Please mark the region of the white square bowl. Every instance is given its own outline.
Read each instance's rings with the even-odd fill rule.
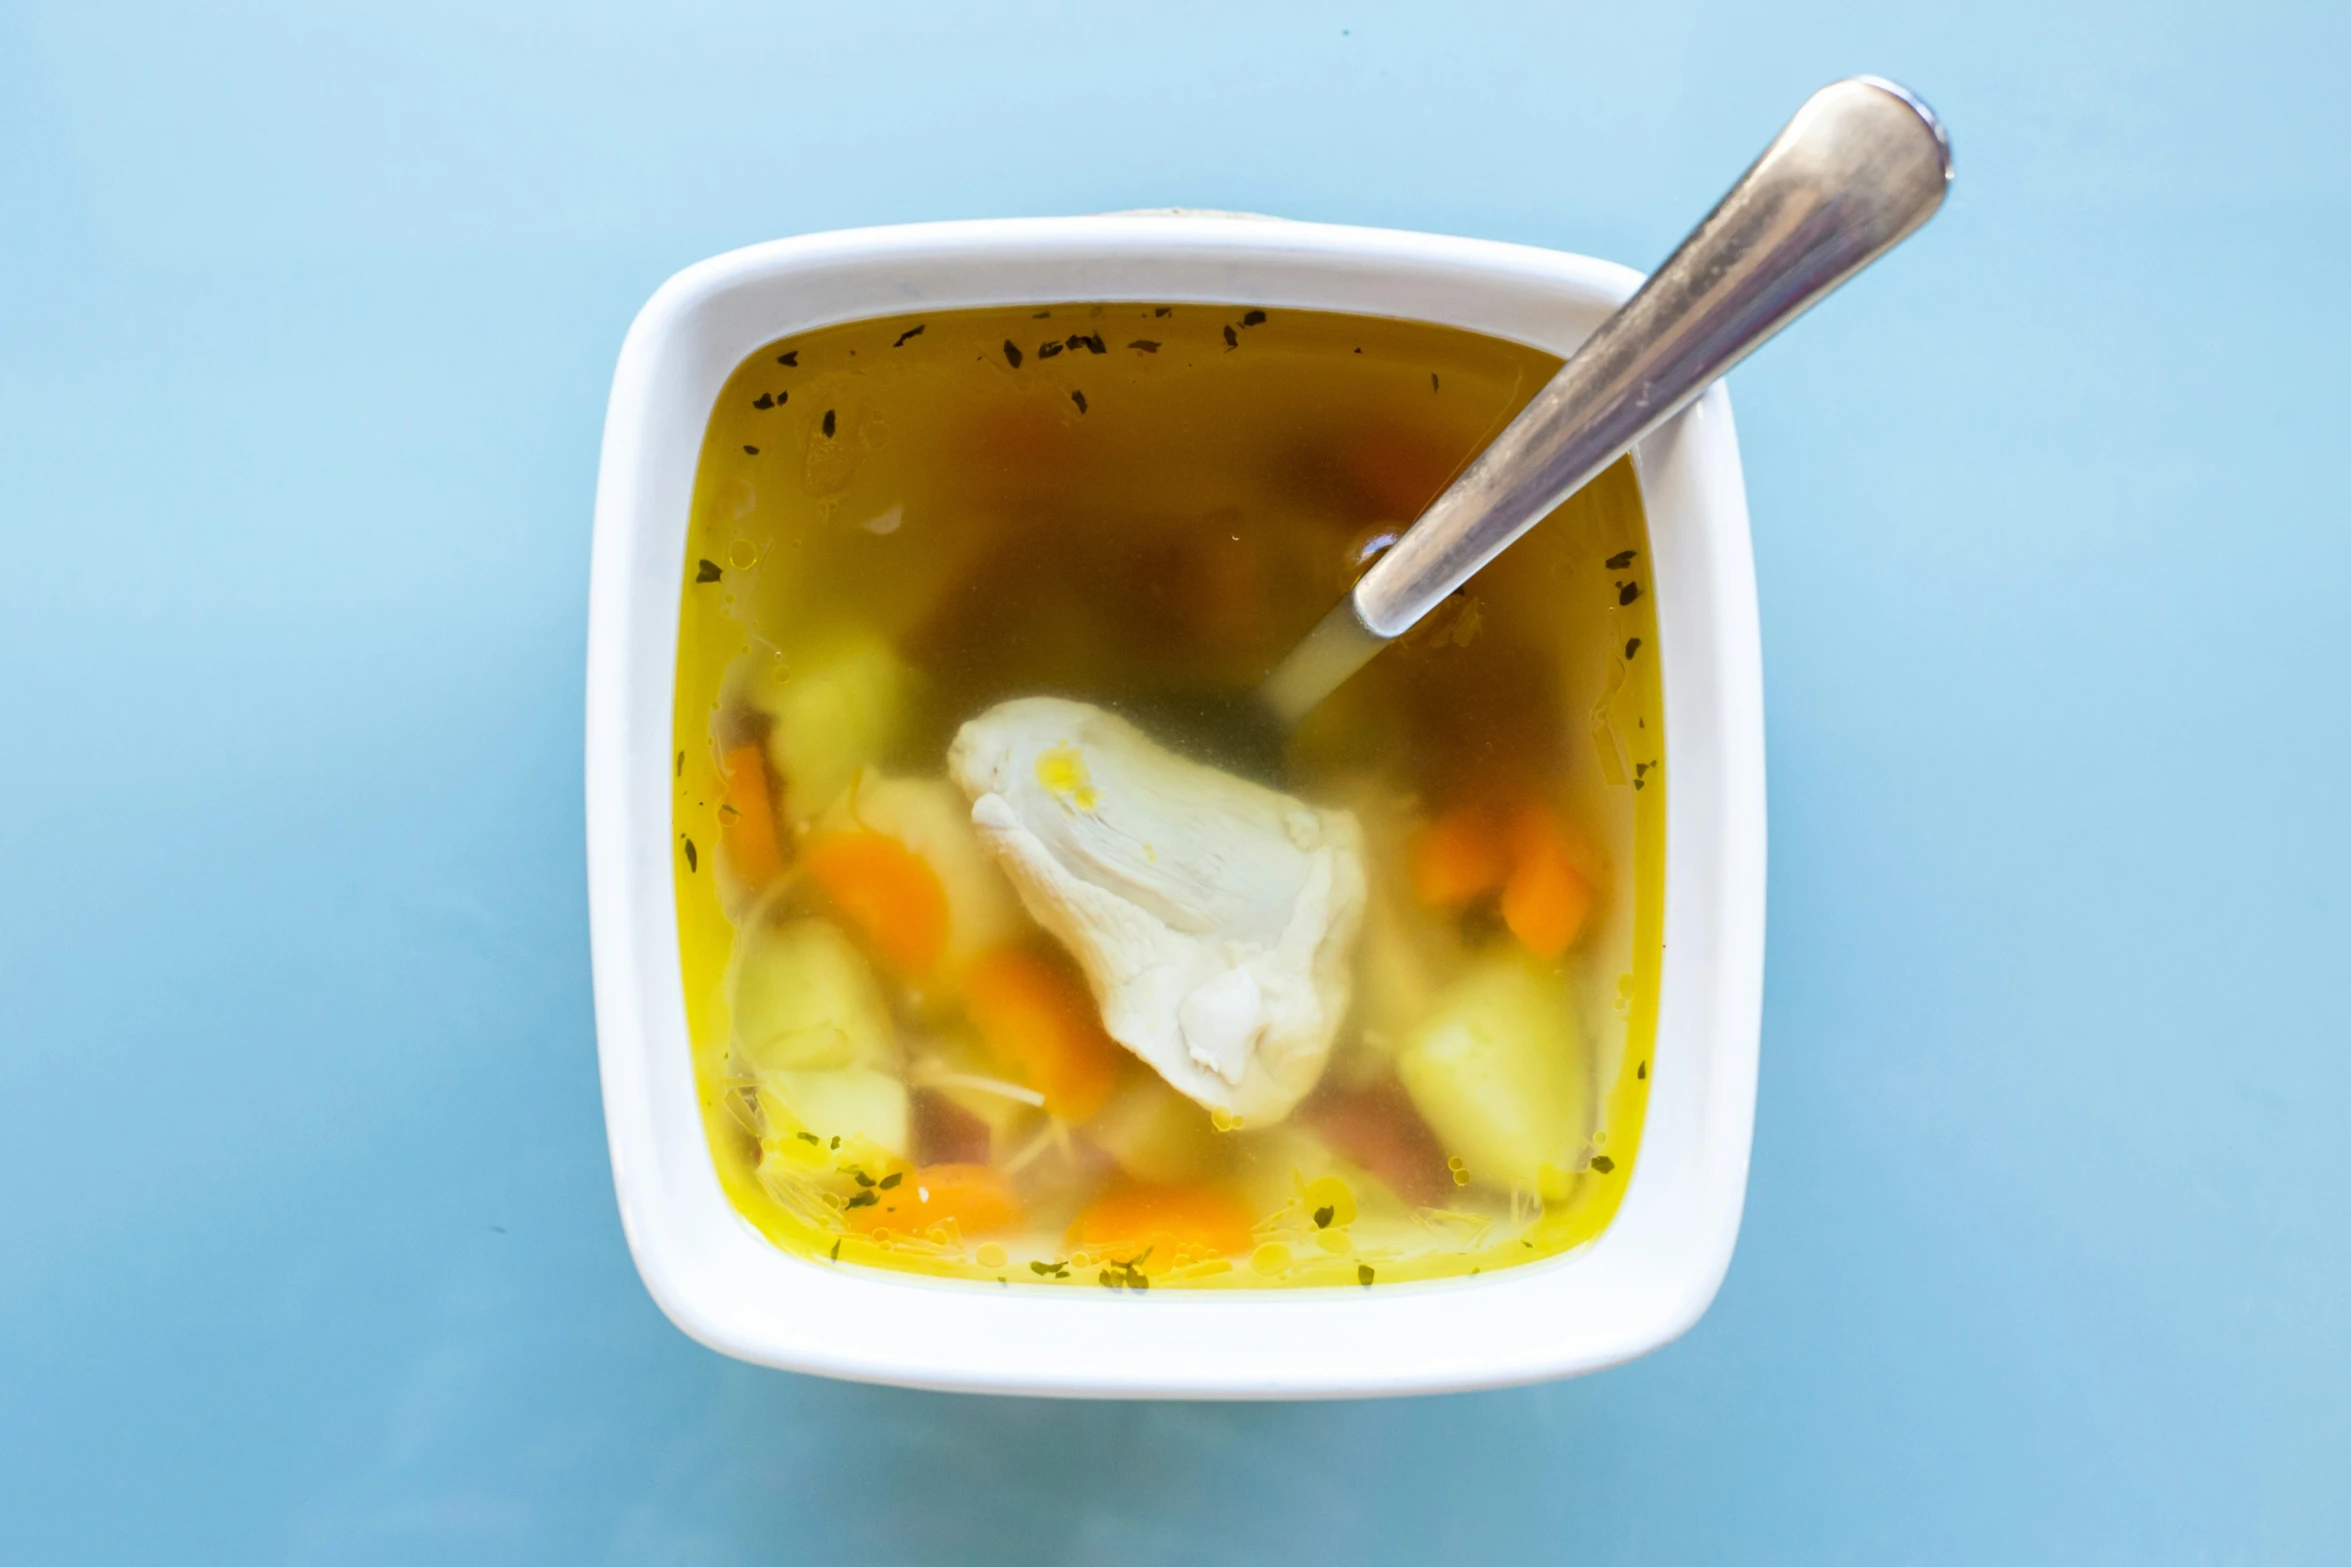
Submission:
[[[1742,475],[1727,395],[1719,385],[1635,450],[1651,545],[1669,766],[1663,974],[1647,1123],[1621,1210],[1599,1239],[1566,1255],[1476,1277],[1369,1289],[1139,1293],[972,1285],[821,1264],[776,1249],[731,1208],[718,1183],[697,1101],[682,987],[670,851],[673,667],[691,492],[706,424],[725,377],[762,343],[834,323],[919,309],[1101,301],[1222,303],[1352,312],[1443,323],[1568,354],[1640,281],[1632,270],[1587,258],[1491,242],[1233,216],[1138,215],[949,223],[822,234],[749,247],[686,268],[656,291],[626,336],[609,405],[595,511],[588,667],[586,790],[594,985],[604,1100],[621,1220],[652,1296],[682,1330],[720,1352],[785,1369],[926,1388],[1067,1396],[1302,1398],[1454,1391],[1580,1374],[1627,1361],[1671,1341],[1702,1315],[1728,1267],[1745,1195],[1758,1059],[1765,846],[1759,631]]]

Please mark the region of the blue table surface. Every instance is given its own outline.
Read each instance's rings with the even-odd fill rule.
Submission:
[[[1094,5],[17,3],[0,9],[0,1559],[22,1563],[1511,1562],[2285,1563],[2351,1560],[2351,1002],[2346,1001],[2351,542],[2341,493],[2351,35],[2342,7],[2245,4]],[[842,1386],[727,1362],[669,1327],[639,1286],[615,1221],[595,1071],[582,869],[581,718],[588,529],[603,402],[624,326],[666,274],[709,253],[776,235],[898,220],[1195,205],[1506,238],[1653,265],[1813,86],[1861,70],[1914,84],[1952,124],[1960,176],[1947,211],[1910,245],[1734,375],[1760,567],[1769,700],[1773,874],[1764,1065],[1747,1224],[1719,1302],[1678,1345],[1613,1374],[1512,1392],[1351,1406],[1056,1405]]]

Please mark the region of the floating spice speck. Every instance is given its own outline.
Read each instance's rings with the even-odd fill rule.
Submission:
[[[1154,318],[1165,318],[1172,315],[1172,307],[1162,306],[1155,308],[1153,312]]]
[[[1033,314],[1032,319],[1046,319],[1050,317],[1052,312],[1048,309],[1038,311]]]
[[[819,1145],[821,1140],[816,1134],[804,1130],[796,1134],[798,1138],[812,1145]]]
[[[1238,336],[1233,326],[1228,324],[1223,327],[1223,337],[1229,349],[1238,347]]]
[[[713,561],[706,558],[698,560],[695,582],[700,585],[721,580],[723,574],[722,569]]]
[[[1043,359],[1054,357],[1063,351],[1063,345],[1058,339],[1041,343],[1036,351],[1038,358]]]
[[[1628,660],[1635,656],[1642,644],[1642,639],[1634,637],[1627,640],[1624,651],[1624,657]]]
[[[1072,390],[1071,395],[1072,399],[1081,414],[1087,412],[1088,406],[1087,400],[1082,391]]]
[[[1007,338],[1002,345],[1005,357],[1010,367],[1017,370],[1021,366],[1024,356],[1016,344]]]
[[[1630,605],[1639,598],[1641,590],[1638,582],[1626,582],[1619,587],[1618,602],[1621,607]]]
[[[1154,354],[1158,351],[1160,344],[1155,341],[1144,339],[1138,339],[1130,342],[1127,346],[1131,349]]]
[[[746,455],[755,456],[759,454],[759,449],[756,445],[745,444],[742,448]]]
[[[751,404],[755,408],[764,410],[776,407],[776,401],[772,394],[763,393]]]
[[[1359,1264],[1356,1271],[1358,1283],[1362,1286],[1368,1288],[1374,1282],[1375,1270],[1368,1264]]]
[[[1430,376],[1433,393],[1439,392],[1441,388],[1439,377],[1437,373],[1432,372]]]
[[[684,856],[687,862],[690,873],[698,871],[698,853],[696,847],[690,838],[682,839]]]
[[[922,334],[925,329],[925,324],[919,324],[901,333],[893,344],[893,348],[904,345],[907,341]]]
[[[822,417],[822,434],[829,438],[835,435],[837,426],[835,410],[828,409]]]
[[[1609,570],[1622,570],[1629,566],[1636,557],[1637,551],[1630,549],[1626,549],[1608,558],[1604,564]]]
[[[837,1238],[834,1242],[830,1250],[830,1260],[838,1262],[841,1245],[841,1240]]]
[[[836,1151],[841,1147],[842,1139],[840,1135],[834,1135],[830,1141],[830,1148]]]
[[[1647,1064],[1644,1059],[1638,1066],[1636,1075],[1638,1080],[1645,1080],[1647,1076]]]
[[[786,352],[777,356],[777,363],[787,367],[797,367],[798,354],[796,350]]]
[[[1313,1216],[1317,1228],[1328,1228],[1335,1216],[1335,1206],[1328,1205],[1315,1209]]]
[[[1611,1173],[1615,1167],[1612,1159],[1605,1155],[1594,1155],[1590,1162],[1591,1168],[1603,1174]]]
[[[681,778],[685,753],[681,750],[677,752],[676,759],[675,775]]]
[[[1268,319],[1265,311],[1258,309],[1254,309],[1245,313],[1241,321],[1242,327],[1252,327],[1263,323]]]

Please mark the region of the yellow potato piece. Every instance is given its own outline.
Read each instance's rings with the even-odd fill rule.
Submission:
[[[1450,1154],[1460,1157],[1472,1179],[1487,1185],[1540,1187],[1545,1166],[1570,1167],[1589,1132],[1592,1101],[1590,1064],[1567,980],[1514,953],[1486,957],[1444,993],[1397,1059],[1398,1073],[1412,1099]]]

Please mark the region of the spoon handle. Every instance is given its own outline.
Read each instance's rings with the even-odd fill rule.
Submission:
[[[1713,210],[1627,302],[1602,324],[1509,426],[1360,579],[1350,594],[1267,682],[1263,693],[1281,717],[1294,723],[1389,640],[1401,634],[1551,510],[1801,313],[1925,222],[1941,204],[1951,173],[1948,139],[1932,110],[1905,89],[1873,77],[1832,83],[1812,96]]]

